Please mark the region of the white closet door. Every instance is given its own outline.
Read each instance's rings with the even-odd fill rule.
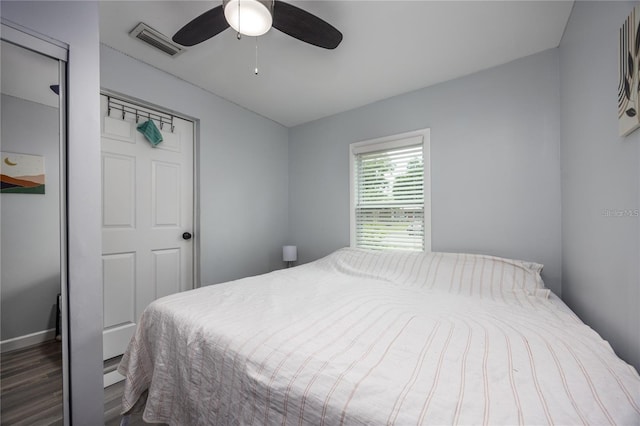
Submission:
[[[166,124],[161,131],[164,141],[155,147],[137,130],[135,114],[126,113],[124,119],[121,110],[112,107],[109,112],[107,95],[101,97],[102,123],[102,266],[104,306],[103,357],[107,359],[123,354],[135,329],[137,321],[145,307],[156,298],[193,288],[193,239],[184,239],[183,233],[193,233],[193,149],[194,143],[193,122],[174,117],[174,132]],[[124,103],[140,110],[149,110],[129,103]],[[146,117],[140,116],[139,123],[146,121]]]

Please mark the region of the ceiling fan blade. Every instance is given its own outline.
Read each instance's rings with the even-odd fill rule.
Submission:
[[[288,3],[276,0],[274,5],[273,20],[273,27],[292,37],[307,43],[320,47],[328,49],[334,49],[339,45],[342,40],[342,33],[330,24],[314,15]]]
[[[172,40],[177,43],[184,46],[192,46],[207,40],[223,31],[229,27],[229,25],[225,18],[223,6],[221,5],[207,11],[195,18],[184,26],[173,36]]]

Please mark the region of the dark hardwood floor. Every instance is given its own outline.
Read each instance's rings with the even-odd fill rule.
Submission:
[[[62,363],[61,342],[54,340],[37,345],[1,354],[0,359],[0,425],[35,426],[63,425],[62,392]],[[120,424],[121,399],[123,394],[124,381],[105,388],[104,417],[104,424],[110,426],[116,426]],[[142,426],[146,424],[139,413],[131,416],[129,420],[129,426]]]
[[[62,398],[62,361],[61,342],[52,339],[52,341],[22,349],[4,353],[0,357],[0,420],[2,425],[63,425]]]
[[[105,388],[105,413],[104,417],[106,426],[116,426],[120,425],[121,415],[120,416],[121,406],[121,401],[124,390],[124,382],[120,382]],[[130,416],[128,426],[140,426],[149,425],[149,423],[144,422],[142,419],[142,413],[135,413]]]

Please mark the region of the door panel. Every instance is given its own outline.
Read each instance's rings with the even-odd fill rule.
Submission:
[[[103,124],[103,136],[122,141],[128,142],[134,144],[135,140],[134,128],[129,121],[125,121],[125,119],[104,116],[104,110],[103,115],[104,119]]]
[[[163,297],[180,291],[181,260],[182,254],[180,248],[175,249],[157,250],[153,250],[153,262],[152,266],[156,293],[156,298]]]
[[[102,223],[103,228],[109,228],[114,229],[118,228],[135,229],[135,157],[116,155],[108,153],[103,153],[102,160],[103,185],[102,190]]]
[[[193,123],[173,116],[173,132],[167,124],[160,130],[164,140],[154,148],[136,128],[137,124],[147,120],[147,113],[164,114],[131,103],[118,100],[116,105],[126,105],[125,113],[116,107],[109,108],[108,96],[101,96],[102,122],[103,277],[104,295],[104,360],[123,354],[135,329],[137,321],[145,307],[156,298],[193,288],[193,240],[183,240],[182,233],[193,231]]]
[[[152,203],[151,207],[154,227],[178,227],[180,223],[180,190],[181,184],[180,179],[182,175],[179,164],[173,164],[153,161],[152,166]]]
[[[103,256],[103,270],[104,294],[105,304],[112,308],[104,313],[104,322],[105,328],[121,325],[127,323],[135,323],[133,300],[136,281],[135,276],[135,253],[123,253]],[[130,297],[122,297],[127,294]]]
[[[182,149],[182,142],[181,138],[182,134],[180,133],[173,133],[162,130],[160,130],[161,134],[163,138],[163,142],[155,148],[157,149],[171,151],[176,152],[180,152]],[[185,141],[185,143],[189,143],[189,141]]]

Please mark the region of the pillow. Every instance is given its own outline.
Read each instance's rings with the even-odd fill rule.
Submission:
[[[414,287],[480,297],[501,298],[514,293],[548,297],[549,290],[545,289],[543,281],[540,275],[543,265],[537,263],[479,254],[432,252],[382,251],[353,248],[344,248],[335,252],[325,259],[338,271],[350,275],[386,281],[397,285]]]

